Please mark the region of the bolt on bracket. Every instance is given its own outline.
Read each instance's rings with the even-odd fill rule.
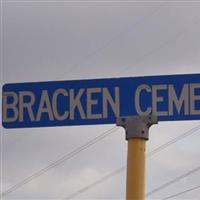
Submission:
[[[149,139],[149,129],[153,124],[157,124],[158,123],[158,119],[157,116],[151,115],[147,115],[149,116],[135,116],[121,117],[117,118],[116,125],[124,128],[126,132],[126,140],[128,140],[132,138],[139,138],[147,140]]]

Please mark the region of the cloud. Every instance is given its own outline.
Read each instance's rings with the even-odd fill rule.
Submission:
[[[75,6],[51,4],[4,2],[3,13],[3,43],[3,77],[2,84],[10,82],[61,80],[129,76],[135,76],[184,73],[199,73],[199,27],[197,22],[199,18],[199,6],[162,6],[158,9],[158,5],[144,6]],[[113,126],[93,126],[15,129],[9,130],[1,128],[3,143],[3,172],[2,177],[4,189],[10,187],[69,152],[85,143],[104,131]],[[6,199],[26,198],[61,198],[98,179],[121,166],[126,164],[126,157],[127,145],[124,134],[124,130],[120,129],[102,141],[50,171],[9,195]],[[188,170],[198,164],[199,156],[198,134],[176,144],[148,160],[148,174],[147,187],[149,191],[182,172]],[[192,127],[197,125],[200,121],[180,122],[161,123],[151,128],[150,139],[147,146],[148,151],[152,150],[177,136]],[[81,199],[122,199],[125,195],[125,171],[77,197]],[[159,199],[164,196],[198,183],[200,174],[198,173],[154,196]],[[197,197],[198,191],[192,195]]]

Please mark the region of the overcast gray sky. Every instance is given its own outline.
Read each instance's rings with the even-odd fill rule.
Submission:
[[[6,83],[83,79],[89,79],[109,77],[116,77],[196,73],[200,73],[200,1],[117,1],[113,0],[95,1],[89,1],[81,0],[77,1],[11,0],[2,0],[1,6],[1,86]],[[1,127],[1,189],[4,191],[73,150],[116,125],[40,128],[18,129],[5,129]],[[119,128],[103,140],[74,157],[7,195],[4,199],[60,199],[66,197],[126,164],[126,156],[127,146],[123,129]],[[194,134],[180,141],[151,157],[147,159],[147,181],[146,188],[148,192],[180,175],[200,166],[200,130]],[[185,122],[162,122],[151,128],[150,137],[147,146],[147,151],[149,152],[196,126],[200,125],[199,121],[189,121]],[[76,196],[76,199],[125,199],[125,184],[126,172],[122,171],[108,180]],[[161,199],[181,191],[200,185],[200,171],[195,173],[152,195],[148,199]],[[179,196],[178,199],[200,199],[200,189]]]

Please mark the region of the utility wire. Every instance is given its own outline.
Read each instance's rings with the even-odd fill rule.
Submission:
[[[178,136],[166,143],[160,146],[154,150],[148,153],[147,156],[150,157],[166,148],[175,143],[195,133],[200,129],[200,125],[196,126],[186,132],[185,132]]]
[[[57,166],[67,160],[73,157],[82,151],[96,143],[104,138],[116,130],[115,128],[109,130],[90,141],[84,145],[78,148],[66,155],[62,157],[56,161],[51,163],[51,164],[35,173],[28,177],[22,181],[13,186],[1,194],[0,195],[3,197],[14,191],[18,189],[24,185],[28,183],[34,179],[40,176],[49,170]],[[99,51],[100,51],[105,48],[114,40],[125,33],[125,31],[124,31],[120,33],[115,37],[110,40],[103,46],[97,49],[86,57],[87,58],[88,58],[94,55]],[[148,18],[158,12],[161,7],[160,5],[159,7],[154,10],[145,16],[144,19],[147,18]],[[163,149],[156,149],[155,152],[149,152],[153,154],[152,155],[158,152]],[[116,169],[116,173],[111,173],[110,175],[114,176],[117,172],[118,174],[120,170],[119,168],[117,171]],[[139,24],[144,20],[139,20],[139,21],[135,23],[135,25]],[[106,179],[110,178],[110,176],[108,174]],[[74,65],[72,69],[74,69],[75,66]],[[121,170],[122,168],[124,169],[126,167],[122,167]],[[165,2],[164,0],[162,3]],[[174,143],[173,141],[172,145]],[[114,131],[112,130],[115,129]]]
[[[46,172],[50,169],[60,164],[66,160],[67,159],[69,159],[78,153],[86,148],[89,148],[86,146],[90,145],[89,146],[93,145],[93,141],[89,141],[88,143],[78,148],[66,155],[65,155],[56,161],[51,163],[51,164],[35,173],[21,181],[7,190],[0,194],[0,195],[5,196],[21,187],[36,178],[40,176]],[[98,48],[97,49],[86,56],[84,58],[86,62],[90,57],[91,57],[95,55],[100,51],[107,47],[108,46],[115,40],[120,37],[127,32],[131,31],[130,30],[126,30],[121,32],[114,37],[112,38],[108,41],[102,46]],[[161,6],[158,7],[157,7],[152,11],[150,12],[141,19],[131,25],[131,29],[134,26],[136,26],[143,22],[145,19],[149,19],[149,17],[155,14],[160,10]],[[69,71],[70,71],[79,66],[79,64],[75,64]],[[98,138],[93,139],[96,140],[98,140]],[[164,3],[165,1],[161,2]],[[92,142],[91,144],[89,143]],[[102,135],[104,135],[103,133]],[[101,138],[101,135],[100,136]]]
[[[28,177],[18,183],[2,193],[2,197],[4,197],[11,193],[15,191],[24,185],[39,177],[45,173],[49,170],[59,165],[73,157],[82,151],[88,148],[104,138],[114,132],[119,128],[115,127],[114,127],[101,134],[88,142],[80,147],[69,153],[65,155],[59,159],[52,163],[46,167],[40,170]],[[195,127],[175,138],[163,145],[162,145],[149,153],[147,156],[150,157],[159,152],[163,150],[169,146],[186,137],[193,134],[198,130],[200,129],[200,126],[197,126]],[[98,184],[109,178],[113,176],[121,171],[125,170],[126,166],[124,166],[116,170],[110,174],[106,176],[107,177],[105,180],[105,177],[102,178],[104,180],[100,181],[101,179],[98,182],[97,180]],[[90,187],[84,190],[85,191],[92,187],[92,183],[90,186]]]
[[[71,199],[76,196],[80,194],[101,183],[112,177],[121,172],[127,167],[125,166],[122,167],[114,171],[91,184],[83,188],[64,199]],[[198,130],[199,130],[200,126],[198,126],[185,133],[184,134],[177,137],[165,144],[159,147],[153,151],[146,155],[149,157],[161,151],[169,146],[186,137],[192,134]],[[179,32],[169,40],[161,44],[160,46],[145,54],[144,57],[151,55],[154,51],[156,51],[160,49],[164,46],[169,44],[169,43],[173,42],[179,37],[184,34],[184,33],[188,28],[187,26],[186,28]],[[128,68],[123,69],[123,71],[129,70],[128,69]],[[136,62],[138,63],[142,60],[140,59]],[[198,20],[194,22],[196,23],[195,24],[199,22],[199,20]],[[111,39],[110,43],[112,41]],[[99,49],[100,51],[101,49],[101,48]],[[98,52],[98,48],[97,51]]]
[[[84,187],[75,193],[74,193],[67,197],[61,200],[66,200],[71,199],[73,198],[81,193],[82,193],[90,189],[91,188],[96,186],[112,177],[118,174],[123,171],[124,171],[125,167],[124,166],[120,168],[119,168],[114,171],[110,173],[98,180],[85,187]]]
[[[71,199],[88,190],[105,181],[123,171],[126,169],[126,165],[123,166],[115,170],[109,174],[105,176],[104,176],[96,181],[84,187],[70,195],[62,199],[62,200]],[[162,151],[173,144],[195,133],[200,129],[200,125],[199,125],[195,127],[186,132],[183,133],[179,136],[160,146],[154,150],[147,154],[147,158],[151,157],[152,156],[157,153],[161,152]]]
[[[199,189],[200,189],[200,184],[199,186],[193,187],[189,189],[183,191],[170,196],[166,197],[163,199],[161,200],[166,200],[170,199],[174,197],[181,196],[179,195],[185,194],[192,191]]]
[[[194,173],[195,173],[200,170],[200,166],[199,166],[195,168],[194,169],[187,172],[188,173],[183,174],[168,182],[149,192],[146,194],[146,197],[150,196],[155,193],[160,192],[158,191],[162,190],[167,187],[175,183],[188,176]]]
[[[185,31],[190,30],[191,30],[190,28],[186,27],[181,30],[181,31],[176,33],[174,36],[170,37],[170,39],[166,41],[165,41],[158,46],[151,50],[143,54],[140,58],[136,59],[135,64],[138,64],[142,62],[145,57],[149,57],[150,56],[155,52],[159,51],[161,49],[165,46],[175,41],[185,33]],[[114,41],[125,34],[131,31],[131,28],[129,31],[128,29],[126,30],[121,32],[106,42],[100,47],[90,53],[83,58],[83,62],[80,62],[82,63],[86,63],[89,59],[97,54],[107,47]],[[145,20],[154,15],[162,8],[162,6],[170,2],[166,1],[162,1],[160,6],[156,7],[152,12],[150,12],[141,19],[134,23],[130,26],[132,29],[132,26],[136,26],[140,24]],[[80,63],[79,63],[74,64],[68,71],[71,72],[80,66]],[[114,75],[117,75],[122,72],[129,70],[129,67],[126,67],[119,71],[120,72]],[[198,23],[200,21],[196,20],[194,24]]]
[[[126,166],[124,166],[114,171],[98,180],[91,184],[83,188],[64,199],[71,199],[78,195],[103,182],[121,172],[124,170],[125,170]],[[200,129],[200,126],[197,126],[181,135],[168,142],[147,154],[148,157],[150,157],[155,154],[163,150],[169,146],[186,137],[192,134],[198,130]],[[156,51],[160,49],[164,46],[169,44],[169,43],[173,42],[179,37],[184,34],[184,33],[188,28],[187,26],[186,28],[179,32],[169,40],[161,44],[160,46],[153,50],[145,54],[144,57],[151,55],[154,51]],[[98,49],[93,53],[95,54],[100,50],[106,47],[113,40],[110,40],[106,46]],[[129,70],[128,69],[128,68],[123,69],[123,71]],[[136,62],[138,63],[142,60],[140,59]],[[198,19],[196,22],[195,20],[195,24],[199,22]],[[155,14],[157,12],[157,8],[156,10]],[[155,12],[151,13],[154,14],[154,13]],[[192,172],[193,173],[197,171]],[[198,169],[199,171],[199,168]]]
[[[100,140],[107,136],[107,132],[112,131],[110,130],[109,130],[104,133],[96,138],[95,138],[84,145],[65,155],[59,159],[54,162],[51,163],[51,164],[35,173],[21,181],[7,190],[0,194],[0,195],[5,196],[14,191],[33,180],[34,179],[40,176],[46,172],[50,169],[54,167],[71,158],[80,152],[84,150],[90,146],[94,144]],[[127,32],[131,31],[130,30],[126,30],[121,32],[114,37],[112,38],[108,41],[102,46],[89,54],[84,58],[86,61],[91,57],[95,55],[100,51],[107,47],[108,46],[115,40],[120,37]],[[150,12],[141,19],[131,25],[131,29],[134,26],[136,26],[143,22],[143,21],[156,13],[160,10],[161,6],[158,7],[157,7],[152,11]],[[73,69],[79,66],[79,65],[80,64],[76,64],[69,70],[75,70]],[[103,135],[106,134],[105,136]]]
[[[29,182],[37,177],[38,177],[44,173],[50,169],[48,168],[52,168],[58,165],[67,159],[71,158],[72,157],[78,153],[88,147],[86,146],[89,145],[89,146],[93,145],[93,141],[91,141],[85,146],[81,147],[75,150],[64,156],[58,160],[52,163],[48,166],[37,172],[20,182],[9,189],[2,193],[3,196],[8,195],[6,194],[11,193],[8,191],[12,191],[17,189],[25,184]],[[110,42],[111,42],[116,38],[113,38],[104,46],[98,49],[90,54],[89,57],[96,54],[97,52],[106,47],[109,43]],[[145,18],[155,14],[160,9],[160,5],[159,7],[155,9],[155,10],[144,17],[145,20]],[[122,31],[117,37],[118,37],[126,32],[124,31]],[[137,24],[141,21],[139,21],[135,24]],[[96,138],[93,140],[97,139],[98,142],[98,138]],[[149,54],[148,52],[147,57]],[[96,143],[95,140],[94,143]],[[66,157],[70,156],[69,157],[69,158]],[[176,35],[175,38],[177,37]],[[150,54],[152,53],[151,51]],[[89,143],[92,142],[91,144]],[[178,34],[179,36],[179,33]]]
[[[71,159],[73,157],[91,146],[95,144],[109,135],[114,132],[119,128],[115,127],[110,129],[96,137],[85,144],[79,147],[73,151],[63,156],[59,159],[54,162],[53,162],[47,166],[48,167],[43,168],[30,176],[21,181],[2,193],[1,196],[4,197],[20,188],[26,184],[39,177],[45,173],[49,170],[61,164],[67,160]],[[152,151],[148,154],[147,155],[148,157],[152,156],[157,153],[163,150],[169,146],[186,137],[192,134],[198,130],[200,129],[200,126],[197,126],[193,128],[168,142]],[[106,180],[111,177],[123,170],[124,170],[126,166],[124,166],[111,173],[106,179]],[[97,180],[98,184],[104,180],[105,180],[103,176],[103,180],[99,182]]]
[[[191,27],[190,26],[199,23],[199,18],[197,21],[196,19],[193,23],[192,22],[189,27],[187,26],[182,29],[174,35],[167,40],[163,42],[159,45],[147,52],[143,54],[140,58],[136,59],[134,65],[141,63],[144,59],[144,58],[148,57],[152,55],[156,52],[157,52],[164,47],[170,44],[175,42],[177,39],[185,34],[185,32],[191,31]],[[127,67],[120,70],[118,74],[120,74],[120,73],[128,71],[130,67]]]
[[[51,163],[47,166],[38,171],[30,176],[19,182],[13,186],[2,193],[1,196],[4,197],[11,193],[15,191],[24,185],[35,179],[39,177],[45,173],[49,170],[61,164],[67,160],[68,160],[77,155],[86,149],[90,147],[103,139],[120,128],[116,127],[114,127],[104,132],[98,136],[79,147],[67,154],[63,156],[57,160]]]
[[[159,11],[166,2],[167,4],[167,1],[162,1],[160,6],[157,7],[152,11],[148,13],[143,17],[137,21],[131,24],[128,29],[124,30],[123,30],[104,43],[101,47],[97,48],[93,51],[87,55],[82,59],[81,63],[77,63],[72,66],[68,71],[68,72],[72,72],[72,71],[80,66],[80,64],[85,63],[92,57],[96,55],[104,49],[108,47],[114,41],[118,39],[124,35],[125,34],[129,33],[133,28],[133,27],[137,26],[141,24],[147,19],[148,19],[152,16],[159,12]]]

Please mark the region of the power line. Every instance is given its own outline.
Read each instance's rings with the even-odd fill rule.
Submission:
[[[61,164],[65,161],[73,157],[82,151],[89,147],[93,145],[107,136],[114,132],[119,128],[115,127],[114,127],[101,134],[95,138],[88,142],[82,146],[67,154],[62,157],[49,165],[46,167],[40,170],[28,177],[18,183],[2,193],[2,197],[7,195],[15,191],[24,185],[28,183],[34,179],[37,178],[45,173],[49,170]],[[200,126],[197,126],[193,128],[170,141],[159,147],[154,150],[148,154],[147,155],[148,157],[152,156],[157,153],[163,150],[169,146],[182,139],[192,134],[198,130],[200,129]],[[115,175],[112,175],[118,173],[120,172],[118,171],[122,171],[122,168],[124,170],[126,166],[124,166],[111,173],[112,174],[111,176],[108,175],[109,178]],[[107,177],[106,180],[108,179]]]
[[[49,164],[47,167],[43,168],[30,176],[21,181],[2,193],[1,195],[2,197],[6,196],[11,193],[15,191],[24,185],[39,177],[45,173],[49,170],[61,164],[67,160],[68,160],[78,154],[82,151],[86,149],[95,144],[106,137],[107,136],[114,132],[119,128],[115,127],[110,129],[96,137],[85,144],[79,147],[73,151],[63,156],[59,159]],[[200,126],[197,126],[193,128],[170,141],[163,145],[162,145],[154,150],[148,154],[146,155],[149,157],[159,152],[178,141],[192,134],[198,130],[200,129]],[[116,172],[123,171],[120,169],[124,168],[122,169],[124,170],[126,166],[124,166],[116,170]],[[112,173],[117,174],[113,172],[111,173],[112,175],[110,176],[108,175],[109,178],[115,175]],[[108,179],[107,177],[106,180]]]
[[[98,180],[85,187],[84,187],[78,191],[63,199],[61,200],[66,200],[71,199],[80,194],[88,190],[93,187],[98,185],[103,182],[116,175],[123,171],[124,171],[125,167],[124,165],[123,167],[119,168],[105,176]]]
[[[153,53],[158,51],[164,47],[164,46],[168,45],[173,42],[177,40],[180,37],[185,34],[186,31],[190,31],[191,30],[190,27],[188,27],[188,26],[184,28],[171,37],[169,38],[170,39],[162,43],[158,46],[156,48],[152,49],[144,54],[139,58],[135,61],[134,65],[141,63],[141,61],[143,61],[145,57],[151,56]],[[129,70],[130,67],[127,67],[125,68],[120,71],[120,73]],[[189,25],[193,25],[199,23],[199,19],[197,20],[191,24]]]
[[[33,180],[34,179],[40,176],[46,172],[50,169],[54,167],[71,158],[80,152],[84,150],[90,146],[94,144],[100,140],[107,136],[107,133],[104,137],[104,134],[101,135],[93,140],[78,148],[66,155],[65,155],[56,161],[51,163],[51,164],[35,173],[21,181],[4,192],[0,194],[0,195],[5,196],[14,191]],[[91,57],[95,55],[100,51],[107,47],[108,46],[115,40],[120,37],[127,32],[131,31],[130,30],[127,30],[123,31],[118,34],[105,43],[104,44],[104,45],[92,52],[86,56],[85,57],[86,61]],[[143,21],[156,13],[160,10],[161,6],[157,7],[146,15],[137,21],[132,24],[131,27],[136,26],[143,22]],[[77,67],[79,66],[79,64],[75,64],[70,70],[72,70]]]
[[[24,185],[28,183],[34,179],[40,176],[50,169],[58,165],[68,159],[67,157],[71,158],[72,157],[78,153],[78,152],[83,150],[86,148],[87,144],[83,145],[84,146],[77,149],[62,157],[56,161],[52,163],[46,167],[42,169],[37,172],[26,178],[22,181],[18,183],[4,192],[0,194],[0,195],[5,196],[10,193],[16,190]],[[91,57],[95,55],[100,51],[107,47],[108,46],[115,40],[120,37],[127,32],[131,31],[129,30],[124,30],[126,31],[122,31],[114,37],[112,38],[108,41],[102,46],[89,54],[83,58],[87,61],[90,57]],[[146,15],[140,19],[136,22],[135,22],[131,25],[131,29],[134,26],[136,26],[143,22],[143,21],[156,13],[160,10],[161,6],[158,6],[160,7],[156,7],[152,12],[150,12]],[[79,64],[75,64],[69,71],[70,71],[79,66]],[[94,140],[96,139],[99,140],[96,137]],[[88,144],[90,146],[93,144]],[[161,2],[164,3],[165,1]],[[89,143],[92,142],[91,140]]]
[[[101,183],[112,177],[121,172],[125,169],[126,166],[124,166],[107,175],[98,180],[91,184],[83,188],[64,199],[70,199],[76,196]],[[199,126],[194,128],[180,136],[159,147],[153,151],[148,154],[147,156],[151,156],[155,154],[169,146],[186,137],[190,135],[196,131],[199,130]],[[165,42],[161,44],[161,45],[147,53],[136,61],[136,63],[139,63],[143,58],[144,57],[151,55],[154,52],[160,49],[164,46],[169,44],[170,43],[174,41],[182,35],[184,34],[184,32],[189,28],[187,27],[186,27],[175,35]],[[128,68],[123,69],[123,71],[129,70],[128,69]],[[198,23],[199,21],[198,19],[194,24]],[[104,48],[103,46],[102,50]],[[97,51],[98,53],[98,48]],[[101,51],[101,48],[100,49]],[[96,52],[95,53],[96,55]]]
[[[166,197],[163,199],[161,200],[166,200],[170,199],[174,197],[181,196],[179,195],[185,194],[192,191],[199,189],[200,189],[200,184],[199,186],[193,187],[189,189],[183,191],[170,196]]]
[[[15,191],[24,185],[35,179],[39,177],[45,173],[49,170],[61,164],[67,160],[71,159],[71,158],[80,153],[86,149],[90,147],[103,139],[120,128],[116,127],[114,127],[104,132],[98,136],[93,139],[89,141],[85,144],[79,147],[67,154],[63,156],[57,160],[51,163],[47,166],[38,171],[30,176],[19,182],[10,188],[5,191],[1,194],[2,197],[6,196],[10,193],[11,193]]]
[[[68,159],[69,159],[78,153],[86,148],[87,148],[92,145],[96,143],[97,142],[98,142],[98,139],[99,138],[95,138],[94,140],[96,140],[97,139],[97,141],[96,142],[94,141],[90,141],[90,142],[86,144],[86,147],[85,145],[77,149],[62,157],[58,160],[52,163],[48,166],[44,168],[30,176],[25,179],[12,187],[1,194],[4,196],[8,194],[13,191],[14,191],[22,186],[27,183],[36,178],[40,176],[47,171],[52,168],[58,165]],[[154,12],[152,12],[153,15],[155,11],[159,9],[158,7]],[[104,137],[103,135],[103,137],[102,140]],[[97,50],[98,52],[98,49]],[[91,145],[90,143],[91,142]],[[88,147],[87,146],[88,144]],[[67,158],[68,157],[70,158]]]
[[[173,42],[178,38],[184,34],[186,30],[191,30],[190,28],[186,27],[181,30],[182,31],[177,32],[174,36],[170,37],[170,39],[162,43],[158,46],[155,48],[144,54],[139,58],[135,61],[135,64],[139,64],[144,58],[150,56],[155,52],[156,52],[161,49],[165,46]],[[108,47],[112,42],[120,37],[131,30],[130,28],[130,30],[126,30],[121,32],[106,42],[100,47],[90,53],[83,58],[83,62],[80,62],[83,63],[87,62],[90,58],[94,56],[102,50]],[[131,27],[140,24],[147,18],[147,19],[157,13],[162,7],[162,5],[164,5],[169,2],[167,1],[162,1],[162,4],[154,9],[154,10],[146,15],[141,19],[134,23],[133,24]],[[74,69],[79,67],[80,63],[78,63],[76,64],[74,64],[69,70],[69,72],[73,71]],[[120,70],[120,73],[129,70],[129,67],[123,68],[125,69]],[[193,23],[195,24],[199,22],[199,20],[198,20]],[[117,72],[116,76],[118,74]]]
[[[179,136],[178,136],[175,138],[164,144],[160,146],[154,150],[148,153],[147,156],[150,157],[166,148],[175,143],[193,134],[200,129],[200,125],[197,126],[191,129],[186,132],[183,133]]]
[[[161,9],[163,4],[167,2],[168,1],[162,1],[162,4],[154,9],[143,17],[137,21],[133,23],[129,27],[129,29],[123,30],[116,35],[111,38],[111,39],[104,43],[101,47],[97,48],[93,51],[87,55],[82,59],[83,61],[84,62],[74,64],[68,71],[68,72],[72,72],[75,68],[78,68],[80,64],[85,63],[92,57],[96,55],[104,49],[108,47],[111,43],[119,38],[123,35],[131,31],[133,27],[137,26],[142,23],[143,23],[144,20],[148,19],[155,14]]]
[[[104,176],[91,184],[88,185],[84,187],[76,192],[75,192],[67,197],[63,198],[63,200],[67,199],[71,199],[88,190],[105,181],[121,172],[125,170],[126,169],[126,165],[123,166],[117,169],[109,174],[105,176]],[[199,130],[200,129],[200,125],[199,125],[195,127],[186,132],[185,132],[179,136],[160,146],[154,150],[147,154],[147,156],[148,158],[152,156],[157,153],[158,153],[163,150],[175,143],[193,134]]]
[[[188,173],[183,174],[180,176],[179,176],[172,180],[166,183],[151,191],[146,194],[147,197],[153,194],[158,192],[158,191],[162,190],[167,187],[175,183],[188,176],[200,170],[200,166],[199,166],[195,168],[194,169],[187,172]]]
[[[10,193],[16,190],[34,179],[40,176],[46,172],[54,167],[55,167],[67,160],[73,157],[82,151],[96,143],[104,138],[111,133],[104,134],[107,132],[101,135],[96,138],[95,138],[84,145],[78,148],[66,155],[57,160],[58,161],[53,162],[48,166],[35,173],[17,184],[12,187],[1,194],[3,196],[5,196]],[[102,49],[106,47],[102,47],[98,49],[89,56],[95,55],[97,51],[101,50]],[[156,10],[151,13],[150,14],[150,16],[157,12],[160,8],[159,6]],[[149,15],[148,15],[143,18],[147,18]],[[115,39],[111,39],[109,42],[113,40]],[[117,173],[118,172],[120,170],[116,170]],[[153,154],[155,153],[151,152],[153,156]],[[109,131],[113,130],[111,129],[112,130],[107,130]],[[121,35],[121,34],[122,33],[118,34]],[[172,145],[174,143],[173,141]],[[114,174],[112,173],[111,173],[112,175]],[[107,177],[106,179],[108,179]],[[106,45],[107,47],[107,44]],[[156,154],[156,151],[155,152]]]

